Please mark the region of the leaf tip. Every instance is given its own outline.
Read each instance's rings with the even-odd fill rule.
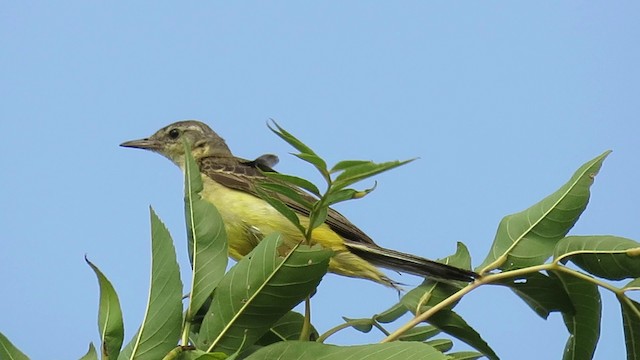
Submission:
[[[266,122],[267,127],[273,132],[276,133],[280,130],[282,130],[282,129],[277,122],[273,118],[269,118]],[[275,125],[275,129],[274,127]]]

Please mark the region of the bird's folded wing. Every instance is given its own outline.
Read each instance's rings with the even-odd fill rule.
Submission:
[[[199,162],[200,170],[203,174],[222,185],[230,188],[248,193],[259,198],[259,195],[255,188],[257,181],[280,183],[265,176],[262,171],[276,171],[262,163],[254,161],[245,161],[237,159],[230,159],[226,161],[216,158],[202,158]],[[355,243],[359,243],[377,247],[373,240],[338,212],[329,207],[327,218],[325,222],[329,227],[339,235]],[[269,193],[269,195],[277,198],[282,201],[290,208],[300,215],[308,217],[310,212],[308,208],[279,193]],[[314,196],[296,187],[289,184],[285,184],[297,192],[304,198],[312,203],[318,200]]]

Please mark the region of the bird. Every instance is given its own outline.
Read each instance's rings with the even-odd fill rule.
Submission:
[[[276,232],[281,234],[286,247],[292,248],[305,238],[302,232],[283,215],[260,196],[257,189],[257,182],[273,182],[277,180],[265,176],[265,172],[275,172],[272,167],[278,162],[277,156],[268,154],[253,160],[247,160],[234,156],[223,138],[204,123],[196,120],[182,120],[161,128],[149,137],[122,143],[122,147],[148,150],[166,157],[185,172],[185,152],[183,138],[190,144],[192,156],[198,165],[203,181],[202,198],[213,204],[219,210],[228,238],[228,251],[231,258],[239,260],[250,252],[264,236]],[[312,231],[311,244],[318,244],[333,251],[328,271],[344,276],[367,279],[398,290],[400,283],[387,276],[379,267],[445,282],[456,281],[471,282],[480,276],[475,272],[379,246],[365,233],[334,209],[329,208],[325,222]],[[284,195],[278,194],[279,198],[296,213],[305,229],[309,224],[309,210]],[[311,201],[317,200],[311,194],[296,188],[297,193]]]

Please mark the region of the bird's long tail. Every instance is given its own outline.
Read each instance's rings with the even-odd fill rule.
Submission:
[[[351,242],[345,242],[345,244],[354,254],[371,263],[377,266],[389,269],[420,276],[432,278],[436,280],[453,280],[470,282],[481,276],[472,271],[459,268],[398,251],[371,245]]]

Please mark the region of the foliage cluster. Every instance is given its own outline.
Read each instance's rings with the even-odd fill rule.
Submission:
[[[110,282],[97,266],[86,260],[97,276],[100,287],[99,323],[100,351],[91,346],[82,360],[101,359],[248,359],[371,359],[456,359],[499,358],[486,341],[453,309],[464,295],[483,285],[507,286],[539,316],[545,319],[553,312],[561,313],[569,334],[563,359],[592,359],[600,334],[601,312],[600,289],[612,292],[620,302],[628,359],[640,359],[640,304],[627,295],[640,289],[640,242],[616,236],[566,236],[588,204],[591,185],[609,151],[582,165],[567,182],[556,191],[524,211],[506,216],[500,223],[493,243],[484,261],[475,270],[483,276],[471,284],[437,282],[429,279],[403,294],[397,304],[366,319],[349,319],[320,335],[309,322],[310,298],[327,270],[331,251],[302,242],[289,252],[282,253],[280,235],[267,235],[253,251],[227,272],[227,240],[222,221],[215,207],[200,197],[202,183],[196,162],[188,155],[185,174],[185,214],[192,271],[188,283],[189,293],[185,297],[172,240],[167,229],[151,208],[152,269],[147,309],[139,330],[123,348],[124,328],[118,296]],[[296,156],[314,166],[325,181],[325,192],[308,180],[278,173],[264,173],[276,181],[258,185],[264,199],[286,216],[309,239],[314,228],[324,223],[329,205],[362,197],[372,191],[349,188],[355,183],[408,162],[402,161],[375,163],[368,161],[342,161],[331,167],[308,146],[274,123],[271,130],[299,151]],[[380,344],[337,346],[324,344],[328,337],[349,326],[365,333],[375,328],[385,335]],[[279,200],[279,196],[289,197],[310,209],[310,227],[303,226],[295,213]],[[462,268],[471,269],[471,257],[464,244],[459,243],[456,253],[440,261]],[[29,359],[0,333],[0,359]],[[470,345],[475,351],[452,352],[453,342],[437,335],[445,333]],[[300,197],[293,188],[301,188],[316,196],[318,201],[310,202]],[[305,300],[307,304],[306,315],[291,310]],[[413,314],[412,319],[404,324],[396,324],[405,313]],[[622,287],[615,286],[615,280],[628,280]]]

